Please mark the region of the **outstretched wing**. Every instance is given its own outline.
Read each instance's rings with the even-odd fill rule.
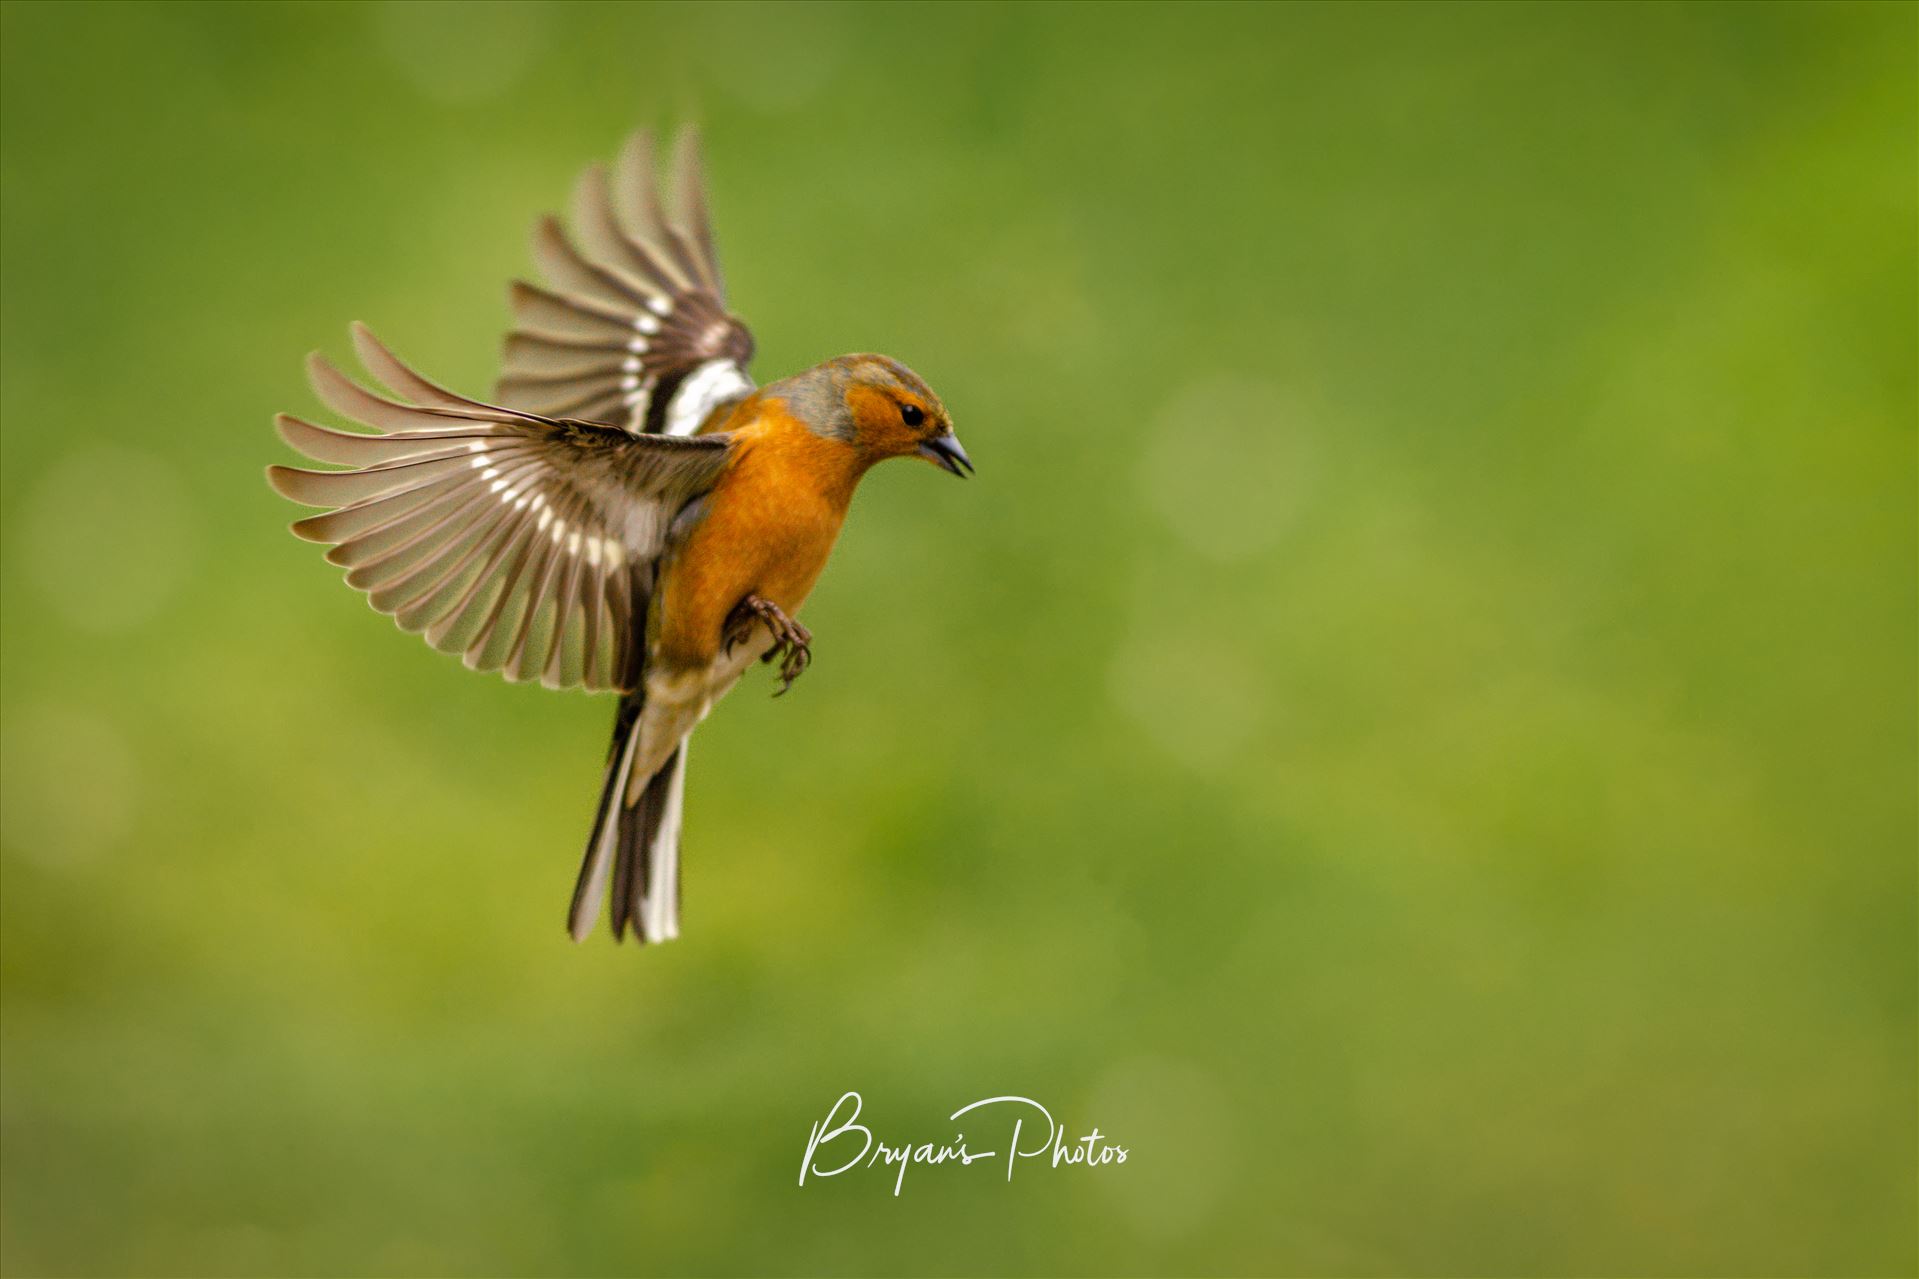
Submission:
[[[729,459],[730,436],[632,436],[617,428],[517,411],[465,399],[415,374],[360,325],[353,326],[355,347],[366,369],[401,399],[385,399],[350,380],[317,354],[308,363],[318,398],[340,414],[386,434],[345,433],[283,414],[275,421],[288,443],[313,460],[351,468],[327,472],[270,466],[269,479],[280,494],[306,505],[335,508],[291,526],[300,537],[333,545],[326,556],[375,607],[441,650],[460,653],[468,666],[557,687],[630,690],[638,681],[655,566],[674,516],[691,500],[710,489]]]
[[[572,235],[550,214],[535,226],[531,251],[548,287],[516,281],[509,292],[516,326],[505,340],[503,374],[494,391],[497,402],[526,412],[618,423],[630,433],[694,434],[716,408],[749,395],[755,387],[745,371],[754,343],[745,325],[727,313],[703,194],[696,135],[688,128],[679,139],[675,161],[676,214],[668,215],[656,188],[651,134],[642,130],[627,141],[611,179],[601,165],[587,169],[575,187]]]

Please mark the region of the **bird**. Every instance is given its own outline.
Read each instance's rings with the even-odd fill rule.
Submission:
[[[943,402],[914,370],[884,354],[850,353],[761,386],[747,372],[755,344],[746,324],[728,311],[710,224],[698,134],[684,127],[663,165],[649,129],[629,136],[612,167],[588,166],[573,188],[570,220],[541,216],[530,239],[543,284],[512,281],[501,374],[487,401],[471,399],[424,377],[357,321],[350,340],[372,386],[353,380],[316,351],[306,366],[317,399],[362,430],[344,430],[283,413],[274,418],[280,438],[308,459],[340,470],[270,465],[269,484],[286,499],[325,511],[291,524],[380,612],[481,672],[617,696],[611,743],[565,926],[576,943],[590,936],[604,908],[613,938],[656,944],[679,936],[680,842],[690,734],[756,660],[775,663],[779,697],[811,663],[813,636],[797,617],[829,558],[859,481],[880,460],[917,457],[963,479],[975,470]]]

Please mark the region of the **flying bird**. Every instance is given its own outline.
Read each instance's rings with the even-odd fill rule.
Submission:
[[[585,939],[607,902],[612,934],[654,943],[678,936],[680,822],[691,731],[757,658],[776,665],[780,694],[808,667],[813,637],[796,617],[827,561],[860,478],[879,460],[917,456],[963,478],[973,467],[937,394],[905,364],[881,354],[848,354],[759,388],[746,371],[755,346],[746,325],[727,311],[703,190],[697,136],[682,131],[673,156],[671,210],[660,192],[650,134],[630,138],[611,173],[595,165],[578,180],[569,228],[551,215],[536,222],[531,245],[546,286],[514,281],[503,371],[488,402],[466,398],[418,374],[358,323],[350,331],[360,363],[385,392],[354,382],[316,352],[307,362],[314,393],[334,412],[377,433],[339,430],[283,414],[275,422],[287,444],[336,471],[270,466],[268,480],[287,499],[328,510],[292,524],[298,537],[331,545],[325,556],[377,610],[479,671],[619,696],[600,797],[566,920],[572,938]]]

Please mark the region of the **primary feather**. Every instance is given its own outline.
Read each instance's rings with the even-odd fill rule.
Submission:
[[[334,544],[327,559],[349,569],[346,580],[378,609],[478,670],[499,670],[511,681],[538,679],[549,686],[628,690],[640,680],[647,600],[674,515],[712,487],[729,459],[730,437],[633,435],[621,429],[468,400],[419,376],[358,325],[354,335],[364,363],[407,402],[374,394],[316,355],[308,367],[319,398],[346,418],[385,432],[371,435],[334,430],[283,414],[277,421],[283,439],[313,460],[347,467],[331,472],[272,466],[268,476],[283,496],[333,510],[292,526],[301,537]]]
[[[586,170],[575,189],[572,238],[556,216],[536,222],[531,249],[547,288],[517,280],[508,294],[517,325],[505,340],[503,372],[494,392],[499,403],[528,411],[618,423],[631,433],[693,434],[721,408],[747,396],[755,387],[746,370],[754,342],[745,325],[727,312],[702,189],[696,136],[689,129],[681,136],[675,169],[679,214],[668,215],[657,188],[650,134],[642,130],[627,141],[612,181],[599,165]]]

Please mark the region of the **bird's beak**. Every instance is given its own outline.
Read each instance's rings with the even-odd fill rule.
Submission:
[[[950,433],[927,440],[918,447],[917,454],[959,477],[966,478],[974,469],[970,459],[956,437]]]

